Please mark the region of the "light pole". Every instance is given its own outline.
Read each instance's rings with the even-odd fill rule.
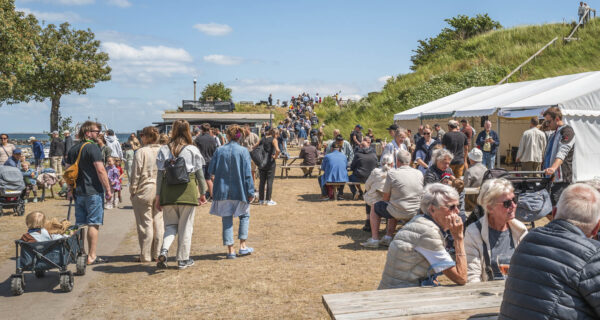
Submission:
[[[194,85],[194,99],[192,100],[196,101],[196,85],[197,81],[195,77],[193,81]]]

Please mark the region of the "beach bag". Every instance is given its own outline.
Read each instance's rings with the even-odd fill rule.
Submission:
[[[538,191],[520,193],[518,197],[517,206],[515,215],[517,219],[523,222],[530,222],[538,220],[552,212],[552,207],[550,195],[546,188]]]
[[[269,159],[269,155],[264,148],[264,147],[261,140],[261,143],[255,148],[250,152],[250,155],[252,160],[259,169],[262,169],[267,167]]]
[[[74,164],[70,165],[64,172],[63,177],[66,183],[74,189],[75,187],[76,189],[76,181],[78,177],[79,169],[78,165],[80,160],[81,154],[84,147],[88,144],[90,144],[90,142],[85,142],[81,147],[78,154],[77,158]]]
[[[188,174],[184,158],[180,156],[174,157],[174,156],[171,150],[171,158],[166,161],[164,165],[165,172],[168,185],[173,185],[186,184],[190,182],[189,174]],[[180,152],[184,150],[185,146]]]

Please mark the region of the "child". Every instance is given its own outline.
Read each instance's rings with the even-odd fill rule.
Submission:
[[[56,234],[50,235],[45,228],[46,220],[45,215],[41,212],[35,211],[30,213],[26,217],[26,224],[28,228],[28,233],[23,234],[20,240],[27,242],[38,242],[54,240],[62,238],[66,236],[60,234]]]
[[[30,163],[26,161],[21,163],[21,169],[26,187],[25,194],[25,203],[27,203],[30,190],[31,192],[32,190],[34,198],[33,201],[35,203],[38,201],[37,196],[37,171],[30,168]]]
[[[119,183],[120,187],[124,186],[123,185],[123,183],[122,179],[124,176],[124,171],[121,165],[121,159],[116,159],[116,166],[119,171]],[[122,202],[121,191],[122,188],[119,188],[117,192],[118,196],[118,201],[121,202]]]
[[[106,170],[108,175],[109,185],[110,183],[112,191],[113,195],[120,191],[121,187],[119,179],[120,173],[118,169],[115,165],[115,159],[112,157],[108,157],[107,162]],[[105,209],[109,209],[116,208],[118,204],[118,196],[113,196],[110,200],[105,203]]]

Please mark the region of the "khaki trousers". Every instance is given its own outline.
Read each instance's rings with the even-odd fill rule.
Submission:
[[[522,171],[541,171],[541,162],[523,162],[521,163],[522,169]],[[528,176],[538,176],[540,175],[532,174],[528,174]]]
[[[155,209],[152,203],[134,196],[132,199],[132,204],[135,217],[140,248],[140,262],[148,262],[156,260],[160,252],[162,246],[164,231],[163,213]]]
[[[62,162],[63,157],[59,156],[54,156],[50,158],[50,160],[52,169],[56,171],[57,176],[61,177],[63,173]]]
[[[196,206],[188,205],[168,205],[163,207],[163,216],[165,229],[162,248],[168,251],[177,233],[178,238],[177,261],[183,261],[188,260],[191,247],[191,242],[193,231],[194,218]]]
[[[464,164],[457,164],[455,165],[450,165],[450,167],[452,170],[455,177],[458,178],[462,177],[464,172]]]

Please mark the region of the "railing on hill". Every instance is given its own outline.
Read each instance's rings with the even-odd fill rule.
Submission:
[[[505,82],[508,82],[508,79],[518,71],[521,70],[527,64],[534,59],[539,55],[548,47],[554,43],[558,38],[559,37],[556,37],[553,39],[543,47],[516,68],[497,84],[501,84]]]
[[[586,19],[588,19],[592,11],[594,12],[594,18],[596,15],[596,11],[595,9],[587,8],[585,12],[581,19],[579,20],[577,24],[573,29],[569,35],[565,38],[564,37],[564,41],[579,40],[576,38],[572,38],[572,37],[576,31],[577,31],[580,26],[585,24]]]

